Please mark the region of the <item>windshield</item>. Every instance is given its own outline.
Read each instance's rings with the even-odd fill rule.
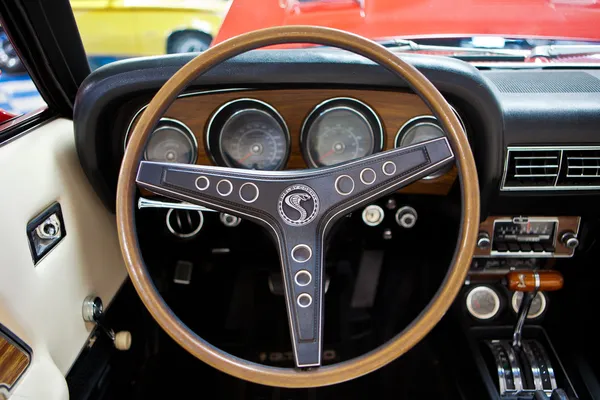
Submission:
[[[122,58],[189,52],[197,53],[236,35],[262,28],[287,25],[316,25],[346,30],[383,43],[399,51],[424,52],[463,58],[469,61],[494,60],[493,56],[503,61],[529,61],[528,53],[524,53],[540,46],[600,45],[600,0],[304,0],[70,0],[92,69]],[[570,60],[597,62],[595,48],[566,53]],[[553,59],[557,62],[561,55],[543,51],[534,58]],[[486,51],[478,56],[473,49]],[[464,54],[457,49],[471,49]],[[400,40],[411,40],[410,46]]]
[[[399,51],[421,52],[457,57],[470,61],[514,61],[521,62],[547,60],[559,61],[598,62],[596,49],[587,47],[585,51],[540,51],[532,59],[527,52],[542,46],[600,45],[600,0],[328,0],[70,0],[92,69],[122,58],[189,52],[197,53],[236,35],[262,28],[287,25],[316,25],[346,30],[380,42]],[[400,40],[411,40],[410,47]],[[486,50],[476,55],[473,50]]]

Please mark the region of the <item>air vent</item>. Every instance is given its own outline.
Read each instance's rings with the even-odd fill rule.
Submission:
[[[509,190],[516,187],[520,189],[531,188],[550,187],[554,186],[558,175],[560,164],[560,150],[515,150],[509,149],[504,183],[503,188]]]
[[[557,184],[558,187],[580,187],[583,189],[586,187],[600,186],[600,149],[579,149],[575,150],[567,150],[563,151],[563,162],[559,178]]]
[[[509,147],[505,167],[505,171],[501,190],[505,191],[568,190],[600,190],[600,146],[575,146],[553,147],[545,146],[543,147]]]

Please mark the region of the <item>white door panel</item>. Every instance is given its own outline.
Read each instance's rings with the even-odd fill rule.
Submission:
[[[14,390],[14,398],[29,398],[51,400],[68,398],[65,376],[85,344],[92,328],[81,319],[82,300],[89,294],[99,295],[107,306],[125,279],[126,274],[117,239],[115,217],[105,209],[88,182],[80,166],[74,143],[73,122],[65,119],[55,119],[0,147],[0,212],[2,216],[0,230],[0,321],[33,349],[33,362]],[[61,205],[67,236],[35,266],[32,260],[26,230],[27,223],[56,200]]]

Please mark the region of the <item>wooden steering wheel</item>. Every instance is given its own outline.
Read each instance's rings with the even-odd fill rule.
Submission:
[[[465,133],[448,103],[433,85],[417,70],[380,45],[356,35],[326,28],[303,26],[286,26],[266,29],[245,34],[226,41],[202,53],[185,65],[169,79],[153,98],[134,129],[124,155],[117,188],[117,222],[121,248],[130,277],[141,299],[155,320],[176,342],[197,358],[230,375],[259,384],[284,387],[317,387],[346,381],[379,369],[405,353],[421,340],[440,320],[453,302],[463,284],[472,259],[478,230],[480,210],[479,191],[475,162]],[[413,145],[375,154],[371,156],[332,167],[307,170],[273,172],[141,161],[144,147],[150,132],[176,97],[197,77],[217,65],[241,53],[266,46],[288,43],[309,43],[337,47],[363,56],[377,63],[408,83],[430,108],[448,136]],[[330,366],[321,366],[323,311],[323,264],[325,238],[334,222],[347,213],[428,175],[452,162],[457,164],[462,196],[462,221],[456,250],[446,277],[432,300],[413,322],[388,342],[362,356]],[[297,368],[274,368],[241,359],[215,347],[191,331],[169,308],[156,289],[142,259],[134,222],[136,185],[171,198],[204,206],[254,221],[269,229],[278,247],[283,276],[292,343]]]

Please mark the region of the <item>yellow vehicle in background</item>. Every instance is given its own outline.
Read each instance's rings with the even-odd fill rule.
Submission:
[[[71,4],[86,52],[90,58],[104,57],[116,59],[129,57],[191,52],[199,52],[207,49],[220,28],[221,23],[229,8],[231,0],[71,0]],[[24,68],[6,35],[0,28],[0,69],[6,72],[22,72]]]
[[[123,57],[153,55],[169,53],[196,52],[207,49],[218,30],[230,4],[230,0],[71,0],[71,4],[86,51],[89,55],[114,56]]]

